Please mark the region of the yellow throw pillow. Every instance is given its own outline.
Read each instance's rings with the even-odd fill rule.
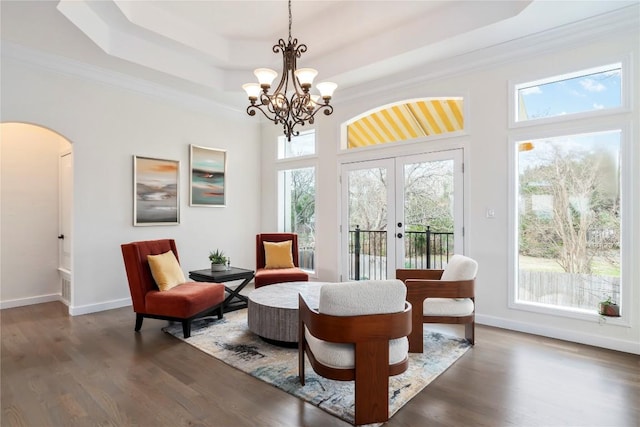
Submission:
[[[178,285],[186,282],[184,274],[173,252],[171,250],[167,252],[159,255],[148,255],[147,257],[152,275],[160,291],[166,291]]]
[[[286,241],[278,242],[264,242],[265,258],[265,268],[268,269],[291,268],[295,267],[293,263],[292,250],[292,243],[291,239]]]

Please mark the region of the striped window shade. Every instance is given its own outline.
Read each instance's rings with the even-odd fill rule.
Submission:
[[[371,111],[347,124],[347,149],[404,141],[424,137],[464,130],[463,98],[459,97],[450,98],[435,98],[407,101],[390,105]]]

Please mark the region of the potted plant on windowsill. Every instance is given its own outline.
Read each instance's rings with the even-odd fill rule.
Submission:
[[[611,300],[611,296],[607,296],[607,298],[599,303],[598,309],[598,313],[603,316],[614,317],[619,317],[620,315],[619,311],[619,307],[616,303]]]
[[[226,265],[227,259],[222,250],[216,249],[215,251],[211,251],[209,257],[211,264],[211,271],[223,271],[226,269]]]

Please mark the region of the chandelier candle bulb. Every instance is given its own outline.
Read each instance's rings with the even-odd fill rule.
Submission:
[[[331,99],[333,93],[337,87],[337,84],[332,82],[324,82],[317,84],[317,86],[316,86],[318,90],[321,94],[322,98],[326,100]]]
[[[242,86],[242,87],[246,92],[249,98],[249,99],[254,101],[258,99],[259,96],[261,91],[261,86],[256,83],[247,83]]]
[[[309,68],[302,68],[295,71],[295,75],[298,79],[299,82],[303,89],[306,87],[307,89],[311,87],[313,80],[317,75],[319,73],[315,69]]]
[[[258,79],[260,86],[264,89],[269,89],[273,81],[278,75],[276,71],[266,68],[259,68],[254,71],[254,74]]]

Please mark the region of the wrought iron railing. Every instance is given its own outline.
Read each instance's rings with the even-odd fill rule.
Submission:
[[[355,229],[349,231],[349,280],[376,279],[387,279],[387,231],[361,230],[357,225]],[[433,232],[428,225],[424,231],[408,231],[404,233],[405,250],[404,265],[398,267],[420,269],[442,269],[453,254],[453,232]]]

